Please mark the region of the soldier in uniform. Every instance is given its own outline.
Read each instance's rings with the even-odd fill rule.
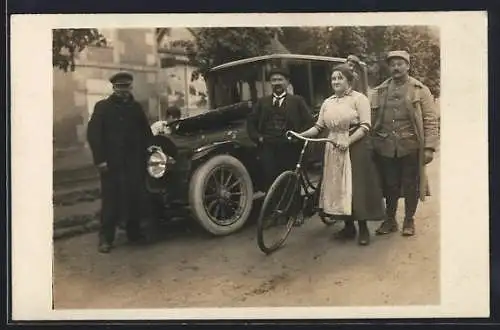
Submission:
[[[425,171],[425,166],[432,161],[438,142],[437,116],[435,111],[433,98],[429,88],[415,78],[409,76],[410,56],[406,51],[390,51],[387,57],[391,77],[375,88],[372,101],[373,145],[376,158],[382,177],[386,202],[387,219],[381,225],[377,231],[379,235],[386,234],[397,231],[396,212],[400,196],[404,196],[405,206],[405,213],[402,232],[403,236],[411,236],[415,234],[414,215],[417,209],[419,199],[423,201],[429,193]]]
[[[125,223],[128,240],[135,243],[144,240],[140,229],[140,217],[150,215],[142,212],[148,210],[144,184],[148,141],[153,136],[146,115],[141,106],[131,95],[133,76],[126,72],[119,72],[110,78],[114,91],[112,95],[107,98],[96,103],[92,116],[88,124],[87,137],[93,156],[94,162],[100,173],[102,202],[101,221],[98,252],[105,253],[110,252],[115,236],[116,226],[120,223]]]

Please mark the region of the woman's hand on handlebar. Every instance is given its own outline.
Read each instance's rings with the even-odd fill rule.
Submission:
[[[298,139],[297,135],[300,136],[301,136],[301,134],[293,131],[290,131],[290,130],[285,133],[286,138],[291,141],[292,140],[295,138],[296,139]]]

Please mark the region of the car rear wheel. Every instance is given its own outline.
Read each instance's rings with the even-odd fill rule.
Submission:
[[[232,156],[228,155],[219,155],[212,158],[197,168],[190,181],[189,196],[190,207],[195,219],[201,227],[209,233],[216,236],[221,236],[228,235],[240,229],[246,222],[249,218],[253,202],[253,185],[249,174],[245,167],[239,160]]]

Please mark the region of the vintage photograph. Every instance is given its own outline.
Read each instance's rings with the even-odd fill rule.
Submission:
[[[489,308],[488,81],[487,15],[481,12],[374,13],[366,13],[14,15],[11,21],[12,173],[11,270],[12,320],[308,320],[488,317]]]
[[[427,306],[441,304],[440,145],[441,43],[438,25],[407,25],[339,26],[333,25],[301,26],[101,28],[52,28],[53,120],[53,309],[78,309],[266,307]]]

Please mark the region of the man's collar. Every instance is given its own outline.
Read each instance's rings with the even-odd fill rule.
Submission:
[[[274,98],[278,98],[279,99],[284,98],[287,94],[285,90],[282,94],[278,95],[275,93],[272,94],[273,99]]]
[[[123,97],[116,94],[117,93],[112,93],[111,96],[112,99],[115,100],[119,102],[128,102],[133,101],[135,100],[132,94],[130,93]]]
[[[400,80],[395,80],[397,79],[392,78],[392,83],[398,86],[400,86],[404,85],[410,81],[410,78],[407,74],[407,76]]]

